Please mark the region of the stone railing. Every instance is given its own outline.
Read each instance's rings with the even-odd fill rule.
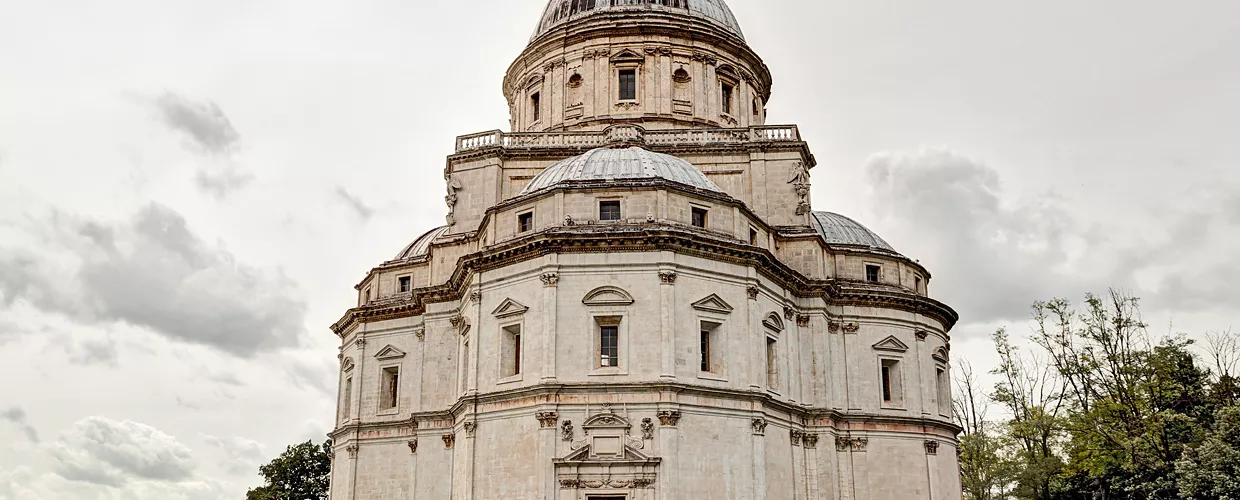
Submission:
[[[730,145],[765,142],[802,142],[796,125],[776,126],[757,126],[745,128],[706,128],[647,130],[635,125],[616,125],[602,131],[519,133],[508,133],[497,130],[461,136],[456,139],[456,153],[496,147],[536,149],[541,148],[592,148],[614,143],[646,144],[658,146],[685,146]]]

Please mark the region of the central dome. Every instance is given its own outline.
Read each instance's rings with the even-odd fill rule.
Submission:
[[[594,149],[582,155],[563,160],[548,167],[534,177],[520,194],[528,194],[563,183],[661,178],[694,188],[718,192],[723,191],[707,178],[701,171],[685,160],[669,155],[653,152],[637,147],[619,149],[611,148]]]
[[[531,40],[535,39],[572,19],[607,11],[656,11],[680,13],[711,22],[733,35],[743,40],[744,36],[735,17],[723,0],[550,0]]]

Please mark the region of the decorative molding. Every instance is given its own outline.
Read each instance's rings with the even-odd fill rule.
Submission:
[[[558,413],[554,411],[549,411],[547,412],[538,412],[535,416],[540,424],[540,428],[555,428],[558,417]]]
[[[875,350],[904,353],[909,350],[909,346],[894,336],[890,336],[871,346]]]
[[[632,295],[626,291],[618,287],[608,285],[599,287],[587,293],[582,299],[582,303],[589,306],[625,306],[632,305],[635,301]]]
[[[651,418],[643,418],[641,424],[642,435],[642,439],[647,440],[653,439],[654,425]]]
[[[418,446],[418,439],[419,438],[415,437],[407,442],[409,448],[412,454],[416,454]]]
[[[841,324],[836,321],[828,321],[828,331],[831,333],[838,333],[841,328]]]
[[[610,56],[610,50],[605,48],[603,49],[589,49],[584,51],[583,56],[584,59],[604,58]]]
[[[346,447],[347,454],[348,453],[350,459],[356,459],[361,448],[356,444],[351,444]]]
[[[475,421],[467,421],[463,423],[463,428],[465,432],[466,437],[474,437],[478,426],[478,423]]]
[[[562,440],[568,442],[572,442],[574,435],[574,428],[571,420],[566,420],[561,423],[561,430]]]
[[[852,438],[850,445],[853,452],[861,452],[863,453],[867,451],[868,442],[868,438]]]
[[[815,449],[819,438],[818,434],[810,433],[805,433],[803,436],[803,444],[806,449]]]
[[[530,308],[510,298],[506,298],[491,314],[497,318],[502,319],[522,315],[528,311]]]
[[[771,312],[764,318],[762,322],[765,327],[774,331],[781,332],[785,329],[785,325],[783,321],[777,313]]]
[[[682,416],[681,412],[677,410],[666,410],[662,411],[659,411],[656,415],[659,420],[661,425],[672,427],[676,427]]]
[[[584,476],[572,478],[563,478],[559,480],[561,489],[600,489],[604,488],[621,489],[643,489],[650,488],[656,480],[651,476],[634,477],[630,479],[617,478],[610,475],[605,476]]]
[[[712,313],[723,314],[730,314],[734,309],[733,307],[716,294],[712,294],[691,304],[692,307],[698,310]]]
[[[631,62],[644,63],[645,57],[631,49],[622,49],[613,56],[610,57],[610,61],[614,63],[619,62]]]
[[[482,297],[482,292],[475,290],[469,294],[469,299],[472,304],[480,304]]]
[[[351,372],[355,367],[355,363],[352,357],[347,357],[342,360],[341,367],[341,371],[345,373]]]
[[[446,216],[447,225],[451,226],[455,225],[455,217],[454,215],[455,207],[460,198],[456,191],[462,190],[463,186],[459,179],[450,173],[446,175],[447,194],[445,197],[445,202],[448,208],[448,213]]]
[[[937,455],[940,443],[938,441],[930,440],[926,440],[924,444],[927,455]]]
[[[797,327],[808,327],[810,324],[811,316],[808,314],[797,314]]]
[[[804,436],[804,434],[802,431],[794,430],[790,430],[790,439],[792,446],[796,447],[800,446]]]
[[[789,306],[784,306],[783,311],[785,320],[791,321],[795,318],[796,312],[793,308]]]
[[[374,357],[380,360],[386,360],[399,359],[405,357],[406,353],[398,349],[391,345],[387,345],[376,353]]]
[[[629,111],[639,108],[641,106],[640,103],[632,101],[628,101],[624,102],[615,103],[614,108]]]
[[[751,425],[754,435],[764,436],[768,423],[766,419],[761,417],[752,418]]]
[[[543,283],[544,287],[553,287],[558,286],[559,277],[558,273],[552,272],[541,274],[540,278]]]
[[[950,358],[949,353],[947,349],[943,347],[939,347],[933,352],[932,357],[935,360],[942,363],[948,363]]]
[[[424,340],[425,338],[425,327],[423,326],[417,328],[412,331],[419,340]]]
[[[760,294],[760,290],[758,286],[754,285],[749,285],[746,289],[749,300],[757,300]]]
[[[854,322],[855,323],[848,323],[843,325],[842,329],[845,334],[854,334],[858,333],[860,328],[859,324]]]
[[[851,443],[850,439],[845,437],[837,436],[836,435],[835,440],[836,448],[837,452],[844,452],[849,451]]]
[[[673,285],[675,284],[677,277],[677,272],[670,270],[665,270],[658,273],[660,280],[662,284]]]
[[[836,436],[836,448],[838,452],[843,452],[848,451],[865,453],[868,445],[868,438],[853,438],[842,436]]]
[[[446,449],[452,449],[455,443],[455,433],[447,433],[442,436],[443,441]]]
[[[921,341],[926,341],[928,337],[928,332],[925,330],[916,330],[915,333],[916,340]]]

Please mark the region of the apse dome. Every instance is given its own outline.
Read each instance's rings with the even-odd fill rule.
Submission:
[[[622,148],[598,148],[579,156],[569,158],[551,165],[534,177],[520,194],[524,195],[564,183],[599,181],[648,179],[661,178],[694,188],[722,193],[723,191],[705,176],[701,171],[685,160],[670,155],[652,152],[638,147]]]
[[[883,250],[894,253],[898,253],[894,248],[878,235],[861,224],[850,218],[836,213],[816,211],[812,213],[815,227],[827,243],[833,245],[866,247]]]
[[[744,41],[744,36],[735,17],[723,0],[550,0],[531,40],[536,39],[571,20],[608,11],[654,11],[678,13],[704,20],[716,25]]]

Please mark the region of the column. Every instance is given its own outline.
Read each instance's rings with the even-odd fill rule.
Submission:
[[[536,462],[539,473],[539,489],[537,499],[542,500],[553,500],[557,495],[556,481],[554,467],[552,460],[556,458],[556,440],[559,436],[557,431],[558,421],[558,412],[550,410],[539,412],[535,415],[539,422],[539,427],[537,439],[538,443]]]
[[[559,274],[557,265],[558,261],[558,255],[551,255],[547,257],[548,268],[541,276],[544,291],[541,318],[543,322],[543,356],[544,360],[541,379],[545,382],[554,382],[557,377],[557,362],[556,357],[558,314],[558,288]]]
[[[662,457],[662,461],[658,478],[658,487],[661,500],[680,500],[683,498],[678,495],[679,487],[679,480],[678,467],[679,463],[678,444],[678,431],[677,426],[682,414],[679,410],[661,410],[656,414],[660,424],[658,430],[659,446],[658,450]]]
[[[838,494],[837,498],[840,500],[854,500],[855,496],[854,479],[852,457],[850,452],[851,446],[851,442],[850,438],[843,436],[835,436],[835,443],[837,455],[838,469]]]
[[[765,434],[768,424],[763,414],[754,414],[751,424],[752,428],[752,452],[753,488],[751,500],[764,500],[766,496],[766,479]]]
[[[658,273],[660,281],[659,287],[660,295],[660,326],[662,346],[662,355],[661,378],[667,380],[676,380],[675,361],[675,315],[676,301],[674,284],[677,278],[677,273],[671,265],[674,257],[670,252],[663,252],[661,261],[665,262]]]
[[[804,432],[793,429],[788,432],[791,442],[792,484],[793,500],[806,500],[805,491],[806,478],[804,472],[805,466],[803,449],[801,445],[804,438]]]

